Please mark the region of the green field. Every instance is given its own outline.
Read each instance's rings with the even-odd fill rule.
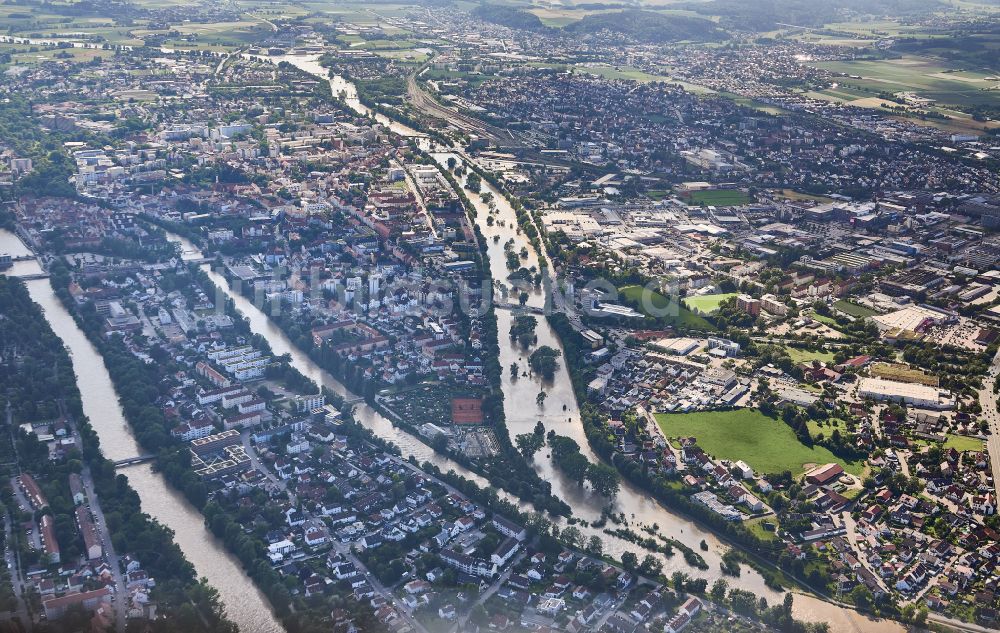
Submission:
[[[964,106],[1000,103],[1000,91],[995,90],[996,80],[990,80],[987,74],[950,67],[939,61],[926,57],[904,55],[897,59],[840,61],[826,61],[813,63],[816,67],[838,73],[844,73],[851,76],[838,79],[838,90],[859,90],[873,97],[880,92],[911,92],[923,97],[932,99],[941,104]]]
[[[879,314],[878,312],[852,302],[845,300],[839,300],[833,304],[834,308],[850,316],[858,318],[864,318],[874,316]]]
[[[824,362],[832,362],[834,358],[834,353],[827,351],[812,351],[796,348],[789,346],[785,346],[785,349],[794,363],[808,363],[817,360]]]
[[[977,452],[983,450],[984,444],[982,440],[977,438],[957,435],[953,434],[948,434],[944,446],[946,448],[954,448],[961,452]]]
[[[587,66],[582,65],[574,67],[576,70],[613,80],[618,79],[632,80],[645,83],[656,81],[669,81],[670,77],[650,74],[636,68],[627,66],[621,67],[614,67],[605,65]]]
[[[834,329],[838,329],[839,325],[836,320],[832,317],[824,315],[814,313],[809,316],[816,321],[824,324]]]
[[[836,429],[842,434],[847,433],[847,425],[845,421],[837,418],[831,418],[825,421],[813,420],[807,420],[807,427],[812,437],[815,438],[821,433],[827,437],[831,436]]]
[[[670,322],[677,327],[692,329],[714,331],[716,327],[700,316],[695,314],[681,304],[673,316],[664,317]],[[628,286],[618,289],[622,297],[627,303],[635,303],[639,305],[638,309],[642,311],[641,305],[644,289],[640,286]],[[657,292],[652,292],[650,298],[653,307],[657,309],[667,308],[673,305],[670,299]]]
[[[764,516],[753,518],[744,522],[743,525],[759,538],[765,541],[773,541],[780,540],[774,529],[766,529],[763,524],[766,522],[776,526],[777,522],[774,516]]]
[[[690,310],[703,314],[711,314],[717,310],[722,302],[729,298],[737,296],[737,293],[722,293],[720,294],[715,294],[692,296],[687,297],[682,301]]]
[[[712,411],[681,414],[657,414],[656,418],[666,437],[691,436],[697,437],[697,443],[709,454],[721,459],[736,460],[741,459],[749,464],[756,472],[777,473],[788,470],[795,475],[804,474],[806,464],[823,464],[833,462],[841,464],[848,473],[858,476],[864,471],[864,462],[847,462],[834,456],[828,449],[818,446],[809,447],[799,442],[792,429],[781,421],[770,418],[753,409],[739,409],[728,411]]]
[[[702,204],[710,206],[733,206],[746,204],[752,201],[750,197],[746,192],[738,190],[720,190],[705,190],[692,192],[690,195],[691,202],[695,204]]]

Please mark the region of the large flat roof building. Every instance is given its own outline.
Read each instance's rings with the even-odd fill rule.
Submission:
[[[937,388],[919,384],[901,382],[876,378],[862,378],[859,384],[858,393],[859,398],[871,398],[878,401],[889,401],[932,409],[943,409],[950,408],[954,405],[954,401]]]

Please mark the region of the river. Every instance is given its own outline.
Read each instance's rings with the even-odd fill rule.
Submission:
[[[564,362],[560,366],[551,384],[541,384],[540,378],[526,377],[512,380],[507,368],[516,361],[525,369],[528,350],[523,350],[507,337],[512,317],[508,309],[496,309],[498,328],[506,423],[511,436],[531,431],[539,419],[548,429],[576,440],[585,456],[592,461],[598,460],[585,437],[574,392]],[[663,560],[666,576],[677,570],[712,581],[723,577],[719,569],[722,554],[727,548],[713,533],[672,512],[635,487],[623,482],[613,506],[614,511],[624,513],[634,530],[640,525],[658,526],[660,533],[678,540],[700,552],[711,567],[704,573],[687,566],[680,554]],[[524,235],[516,230],[517,223],[514,211],[504,197],[483,179],[480,190],[492,192],[496,207],[494,226],[487,224],[488,206],[475,194],[468,196],[477,210],[477,223],[487,241],[488,260],[494,280],[506,281],[507,272],[503,243],[513,238],[516,252],[527,247],[528,257],[521,262],[526,267],[537,266],[538,256]],[[877,633],[899,633],[905,630],[900,624],[886,620],[876,621],[808,594],[796,593],[793,610],[794,617],[813,622],[827,622],[835,633],[854,633],[863,629]],[[543,479],[552,483],[554,493],[572,506],[576,517],[592,521],[598,519],[605,501],[566,479],[554,466],[548,453],[541,452],[534,458],[534,466]],[[424,135],[378,114],[379,120],[401,135],[422,138],[421,149],[428,151],[442,168],[447,168],[448,157],[462,164],[463,158],[451,148],[434,148]],[[726,578],[732,584],[751,591],[773,604],[782,599],[782,594],[767,588],[760,574],[744,566],[740,579]],[[333,93],[346,95],[345,103],[360,114],[368,115],[371,111],[357,100],[355,86],[338,75],[330,79]],[[580,528],[585,535],[598,534],[604,542],[606,552],[619,558],[624,551],[633,551],[641,557],[645,554],[629,543],[591,528]],[[307,72],[325,78],[330,72],[318,63],[318,56],[287,55],[273,61],[286,61]],[[563,352],[561,343],[544,318],[538,318],[537,345],[547,345]],[[542,308],[546,299],[541,291],[531,291],[527,304]],[[536,395],[544,387],[547,397],[543,406],[532,406]],[[408,436],[401,446],[405,452],[417,440]],[[699,546],[703,539],[710,550],[702,553]],[[455,468],[456,472],[468,476],[466,469]]]
[[[539,418],[546,427],[576,440],[585,456],[594,462],[599,459],[591,450],[584,434],[575,397],[565,363],[561,363],[553,382],[543,386],[548,395],[544,407],[535,407],[535,397],[542,386],[537,378],[524,377],[512,382],[506,368],[517,360],[526,369],[526,354],[512,343],[507,335],[512,317],[508,309],[498,308],[497,313],[506,420],[510,435],[530,432]],[[658,525],[661,534],[677,539],[701,554],[710,565],[710,570],[702,571],[689,567],[679,552],[669,558],[661,557],[666,575],[680,571],[712,581],[722,577],[719,565],[726,548],[712,533],[669,511],[636,487],[624,483],[611,509],[625,514],[633,530],[638,531],[640,525]],[[276,355],[288,354],[294,367],[315,382],[329,388],[340,395],[355,396],[295,345],[265,313],[250,300],[233,290],[224,275],[202,263],[202,268],[248,320],[252,331],[264,337]],[[405,456],[433,463],[444,471],[452,470],[482,486],[490,485],[484,478],[439,454],[411,434],[392,425],[390,421],[362,401],[355,406],[355,418],[380,437],[396,444]],[[472,196],[487,241],[490,265],[496,279],[506,279],[506,262],[502,245],[509,238],[529,249],[528,266],[537,265],[537,257],[524,237],[516,233],[514,211],[495,191],[499,218],[506,226],[495,223],[492,228],[486,224],[487,207],[477,196]],[[547,454],[539,454],[533,462],[541,478],[552,483],[554,493],[572,506],[576,517],[592,522],[599,520],[607,501],[570,481],[555,468]],[[643,557],[647,552],[636,545],[595,528],[579,526],[585,536],[596,535],[603,539],[605,552],[618,558],[627,550]],[[767,598],[772,603],[781,599],[781,594],[768,588],[759,574],[746,568],[740,579],[741,586]],[[561,343],[545,319],[540,318],[537,327],[538,343],[561,350]],[[180,244],[183,259],[201,259],[205,256],[190,240],[168,233],[168,239]],[[530,292],[529,305],[541,306],[545,298],[540,291]],[[502,495],[528,512],[534,508],[508,495]],[[436,159],[446,161],[450,153],[434,153]],[[706,553],[699,550],[702,539],[710,546]],[[500,241],[494,245],[492,235],[501,235]]]
[[[564,362],[551,384],[541,384],[538,378],[524,377],[512,381],[506,368],[516,361],[526,370],[527,351],[519,349],[507,336],[512,316],[508,309],[497,309],[497,314],[506,420],[511,436],[531,431],[538,420],[557,433],[576,439],[588,460],[597,461],[584,435],[575,397]],[[611,509],[624,513],[634,531],[641,525],[657,525],[661,534],[679,540],[702,554],[711,567],[705,573],[687,566],[680,554],[663,559],[666,576],[677,570],[712,581],[723,577],[718,566],[726,547],[712,533],[666,509],[633,486],[624,483]],[[195,509],[182,506],[176,516],[158,515],[154,506],[146,510],[174,529],[185,552],[201,573],[219,588],[228,610],[244,631],[269,629],[245,627],[240,618],[249,599],[249,603],[266,604],[255,588],[231,596],[229,584],[233,576],[239,576],[239,585],[250,582],[239,569],[216,581],[198,563],[202,556],[219,550],[217,543],[205,548],[205,542],[211,539]],[[233,299],[238,310],[248,318],[252,330],[266,338],[276,355],[290,354],[292,365],[308,377],[342,395],[351,395],[343,386],[296,347],[267,316],[243,296],[232,291],[224,277],[203,264],[214,283]],[[522,234],[517,233],[514,211],[500,194],[483,180],[482,189],[494,193],[497,222],[491,227],[486,222],[488,208],[476,195],[470,196],[478,212],[478,223],[487,240],[488,258],[495,279],[505,280],[507,275],[503,243],[514,238],[516,252],[525,246],[529,252],[526,267],[537,266],[537,254]],[[381,437],[398,445],[404,455],[431,462],[446,471],[451,469],[482,486],[489,485],[482,477],[439,455],[411,435],[394,427],[387,419],[362,402],[354,407],[357,420]],[[892,633],[903,630],[901,626],[884,621],[875,623],[853,612],[803,594],[796,594],[794,616],[809,621],[828,622],[836,633],[860,630],[859,623],[865,630]],[[572,506],[576,517],[592,522],[599,518],[606,501],[569,481],[554,467],[546,451],[534,458],[534,466],[542,478],[552,483],[554,493]],[[742,577],[728,581],[767,599],[771,605],[781,600],[781,594],[766,587],[760,575],[744,566]],[[580,527],[585,536],[598,535],[604,543],[605,552],[619,559],[626,550],[642,556],[647,552],[619,538],[606,535],[596,528]],[[365,117],[372,114],[358,99],[353,85],[337,75],[330,80],[334,95],[344,94],[346,104]],[[286,61],[311,74],[327,79],[328,71],[318,63],[318,55],[271,57],[274,62]],[[562,350],[561,343],[544,318],[538,318],[538,344]],[[108,427],[109,439],[101,435],[102,443],[115,444],[114,436],[131,435],[125,425],[103,420],[101,426]],[[402,136],[414,137],[423,135],[378,113],[375,118]],[[181,244],[185,259],[196,259],[202,256],[195,246],[177,235],[168,238]],[[159,477],[153,477],[166,492],[145,492],[135,483],[145,505],[151,494],[157,499],[173,496]],[[461,162],[462,157],[447,151],[432,151],[432,156],[443,166],[450,156]],[[528,305],[541,307],[545,296],[536,290],[529,295]],[[542,387],[548,395],[543,407],[534,406],[535,396]],[[199,537],[190,545],[180,535],[186,531]],[[46,281],[30,282],[33,297],[37,283],[49,287]],[[704,539],[710,551],[700,552],[699,544]],[[221,552],[228,566],[234,562]],[[13,252],[5,249],[0,240],[0,252]],[[59,336],[67,337],[53,324]],[[82,335],[72,323],[72,331]],[[525,512],[532,508],[519,504]]]
[[[333,95],[344,100],[345,104],[360,116],[373,116],[379,122],[398,135],[413,138],[421,138],[426,135],[410,127],[391,119],[380,113],[375,112],[363,104],[358,97],[357,89],[355,85],[340,75],[330,74],[330,70],[319,63],[319,54],[299,55],[293,55],[266,56],[265,58],[275,63],[287,62],[305,72],[329,81]],[[263,57],[261,56],[251,56],[244,53],[244,57]]]
[[[121,469],[140,497],[143,511],[173,531],[175,540],[200,577],[204,577],[217,589],[228,616],[245,633],[278,633],[284,630],[269,609],[267,600],[243,571],[239,563],[207,529],[200,513],[177,492],[148,463]],[[26,282],[31,297],[42,309],[47,321],[69,350],[82,399],[84,412],[100,438],[102,452],[109,460],[118,460],[143,454],[125,419],[108,372],[101,357],[54,293],[48,279],[38,279]],[[26,255],[32,253],[13,233],[0,229],[0,253]],[[14,268],[3,272],[16,276],[40,272],[40,268],[34,259],[15,263]]]

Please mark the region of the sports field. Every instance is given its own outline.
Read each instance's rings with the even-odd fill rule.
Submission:
[[[745,192],[738,190],[708,190],[692,192],[690,197],[693,204],[704,204],[710,206],[733,206],[746,204],[751,201],[750,196]]]
[[[858,318],[863,318],[878,315],[878,312],[852,302],[845,300],[839,300],[833,304],[834,308],[850,316]]]
[[[806,465],[821,464],[835,462],[841,464],[848,473],[859,476],[864,468],[863,462],[847,462],[835,456],[826,448],[817,446],[809,447],[799,442],[791,428],[781,421],[767,417],[755,409],[738,409],[727,411],[713,411],[682,414],[657,414],[656,418],[663,432],[667,437],[692,436],[697,438],[697,443],[709,454],[721,459],[746,461],[756,472],[769,473],[779,473],[787,469],[797,476],[806,472]]]
[[[705,314],[711,314],[717,310],[722,302],[732,297],[735,297],[737,293],[723,293],[719,294],[715,294],[691,296],[687,297],[683,300],[684,304],[693,311]]]

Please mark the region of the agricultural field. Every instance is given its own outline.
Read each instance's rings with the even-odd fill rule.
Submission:
[[[693,204],[702,204],[710,206],[734,206],[746,204],[752,201],[748,193],[740,190],[722,189],[712,190],[695,191],[690,194],[690,199]]]
[[[299,4],[307,13],[317,13],[337,18],[341,22],[359,25],[372,26],[385,23],[385,18],[397,18],[404,17],[412,9],[413,5],[404,3],[378,2],[376,12],[373,3],[367,2],[317,2],[311,1]]]
[[[114,54],[113,51],[96,48],[70,48],[42,47],[23,45],[0,44],[0,53],[11,53],[11,62],[16,65],[29,64],[34,64],[47,61],[60,60],[71,60],[75,62],[86,62],[98,58],[107,58]]]
[[[592,14],[609,12],[611,10],[587,10],[559,7],[541,7],[528,10],[538,17],[544,26],[555,28],[560,28],[577,21],[588,15]]]
[[[876,311],[846,300],[839,300],[833,304],[833,307],[843,313],[856,318],[864,318],[874,316],[880,314]]]
[[[910,55],[904,55],[897,59],[813,62],[814,67],[849,75],[838,80],[838,85],[834,93],[826,90],[826,94],[850,103],[867,98],[875,97],[880,93],[911,93],[919,97],[934,100],[935,105],[962,107],[981,105],[1000,105],[1000,80],[993,74],[952,67],[930,58]],[[857,93],[867,94],[861,98]],[[849,100],[846,96],[856,97]]]
[[[677,314],[666,318],[678,327],[711,331],[717,330],[712,324],[700,316],[695,314],[681,304],[677,309]],[[641,302],[644,290],[642,286],[627,286],[619,289],[622,299],[627,302],[638,304],[641,312]],[[663,309],[675,304],[671,300],[659,293],[652,292],[650,299],[654,308]]]
[[[757,473],[778,473],[788,470],[795,476],[802,475],[811,465],[835,462],[841,464],[848,473],[859,477],[864,469],[864,462],[847,462],[833,455],[828,449],[818,446],[809,447],[800,442],[791,428],[781,421],[767,417],[755,409],[739,409],[727,411],[711,411],[681,414],[657,414],[656,419],[666,437],[696,437],[698,443],[707,453],[721,459],[736,460],[741,459],[748,463]]]
[[[738,293],[723,293],[719,294],[715,294],[691,296],[685,298],[683,302],[688,308],[697,313],[704,314],[711,314],[718,310],[721,303],[727,299],[735,297]]]

